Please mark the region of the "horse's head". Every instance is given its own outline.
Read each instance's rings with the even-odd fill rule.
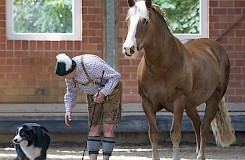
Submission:
[[[128,14],[126,20],[128,24],[128,32],[126,40],[123,45],[122,51],[125,56],[134,58],[136,57],[138,53],[140,48],[143,47],[145,39],[145,35],[150,34],[148,30],[149,30],[149,9],[151,8],[152,2],[151,0],[140,1],[134,2],[134,0],[128,0],[128,4],[130,8],[128,12]]]

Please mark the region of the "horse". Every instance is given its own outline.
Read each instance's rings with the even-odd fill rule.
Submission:
[[[228,56],[224,48],[217,42],[208,38],[201,38],[182,44],[170,31],[164,18],[164,14],[159,7],[153,4],[151,0],[139,1],[128,0],[129,9],[126,19],[128,26],[128,31],[126,39],[122,46],[122,51],[126,58],[136,58],[141,49],[145,49],[137,70],[137,74],[138,92],[141,98],[141,103],[148,121],[148,125],[149,129],[148,133],[152,148],[152,160],[160,160],[158,152],[159,132],[156,121],[156,113],[164,108],[173,113],[172,123],[170,131],[170,136],[173,147],[173,160],[180,160],[179,151],[179,145],[181,138],[181,124],[183,113],[186,112],[187,116],[191,119],[196,138],[196,152],[198,160],[205,160],[205,145],[211,127],[217,144],[224,147],[229,146],[236,141],[234,129],[232,128],[231,121],[225,103],[224,95],[226,91],[228,83],[230,71],[230,64]],[[205,117],[201,120],[196,107],[203,103],[205,104]]]

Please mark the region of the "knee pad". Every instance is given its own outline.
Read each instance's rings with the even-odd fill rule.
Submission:
[[[98,154],[101,146],[101,143],[100,136],[89,136],[87,140],[87,146],[89,154]]]
[[[111,156],[113,150],[115,145],[115,137],[104,137],[102,141],[102,145],[103,155],[110,156]]]

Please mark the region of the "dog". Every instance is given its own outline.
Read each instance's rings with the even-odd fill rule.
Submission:
[[[16,159],[14,160],[25,160],[29,159],[30,160],[34,160],[37,158],[41,160],[46,160],[47,150],[50,144],[50,136],[49,132],[45,127],[40,125],[41,124],[33,123],[24,123],[18,127],[16,131],[16,135],[13,139],[13,141],[17,155]]]

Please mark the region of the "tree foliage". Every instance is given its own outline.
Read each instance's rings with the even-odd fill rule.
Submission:
[[[159,6],[163,10],[165,14],[165,18],[170,30],[173,32],[171,33],[180,34],[198,34],[200,31],[200,0],[153,0],[153,4],[154,3]]]
[[[13,6],[14,28],[14,32],[19,33],[71,33],[72,31],[72,0],[14,0]]]

